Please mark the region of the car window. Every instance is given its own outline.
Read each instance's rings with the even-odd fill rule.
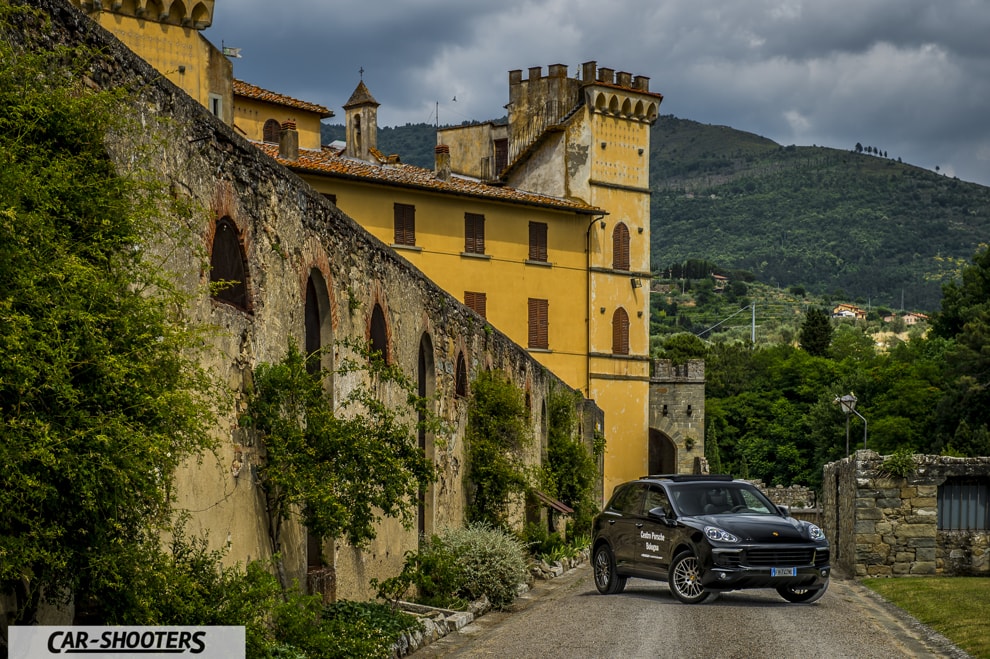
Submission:
[[[615,493],[609,508],[624,514],[641,514],[643,497],[645,485],[641,483],[630,483]]]
[[[647,512],[657,507],[663,507],[665,511],[670,512],[671,508],[669,500],[663,489],[657,486],[654,486],[649,488],[646,494],[646,500],[643,511]]]
[[[772,510],[768,508],[766,503],[757,494],[750,490],[746,489],[741,489],[739,493],[743,501],[743,505],[747,507],[747,512],[766,513],[776,514],[777,510]]]

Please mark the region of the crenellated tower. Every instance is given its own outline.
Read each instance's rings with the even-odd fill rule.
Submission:
[[[223,53],[201,35],[200,31],[212,26],[215,0],[70,0],[71,4],[85,12],[163,75],[198,101],[226,123],[231,124],[233,120],[232,93],[233,66]],[[155,29],[150,29],[149,24],[155,24]]]

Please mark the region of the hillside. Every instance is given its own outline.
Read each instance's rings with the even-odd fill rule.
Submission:
[[[978,244],[990,237],[990,188],[965,182],[879,156],[821,147],[785,147],[750,133],[664,116],[654,126],[651,139],[652,261],[655,272],[687,259],[705,259],[723,267],[750,271],[762,282],[786,287],[800,285],[815,293],[827,293],[896,308],[935,309],[939,304],[942,280],[953,272],[945,258],[969,260]]]
[[[651,131],[652,263],[655,273],[690,259],[711,261],[728,270],[746,270],[764,283],[785,288],[799,285],[811,292],[897,309],[934,310],[940,305],[941,283],[955,272],[954,261],[970,259],[978,244],[990,240],[990,189],[876,155],[823,147],[781,146],[771,140],[727,127],[707,125],[667,115],[660,118]],[[432,169],[436,129],[430,124],[411,124],[379,130],[379,150],[400,155],[402,161]],[[344,138],[343,125],[324,125],[323,142]]]

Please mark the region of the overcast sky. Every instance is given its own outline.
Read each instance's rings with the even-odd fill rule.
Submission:
[[[756,133],[780,143],[852,149],[857,142],[888,152],[888,157],[990,186],[990,3],[986,0],[500,0],[216,0],[213,26],[203,33],[213,44],[242,48],[242,58],[233,60],[237,79],[329,107],[336,115],[329,123],[343,123],[342,107],[362,76],[379,104],[379,126],[427,122],[448,124],[501,117],[508,99],[508,70],[562,63],[574,77],[583,61],[651,78],[650,89],[665,96],[660,113]]]

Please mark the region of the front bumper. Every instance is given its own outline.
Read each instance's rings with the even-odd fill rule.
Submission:
[[[702,583],[705,588],[712,591],[752,588],[771,588],[786,587],[816,589],[826,586],[830,577],[829,553],[827,548],[817,548],[809,553],[805,559],[798,562],[788,558],[788,554],[767,553],[759,548],[748,547],[731,549],[715,548],[711,549],[711,562],[702,577]]]

